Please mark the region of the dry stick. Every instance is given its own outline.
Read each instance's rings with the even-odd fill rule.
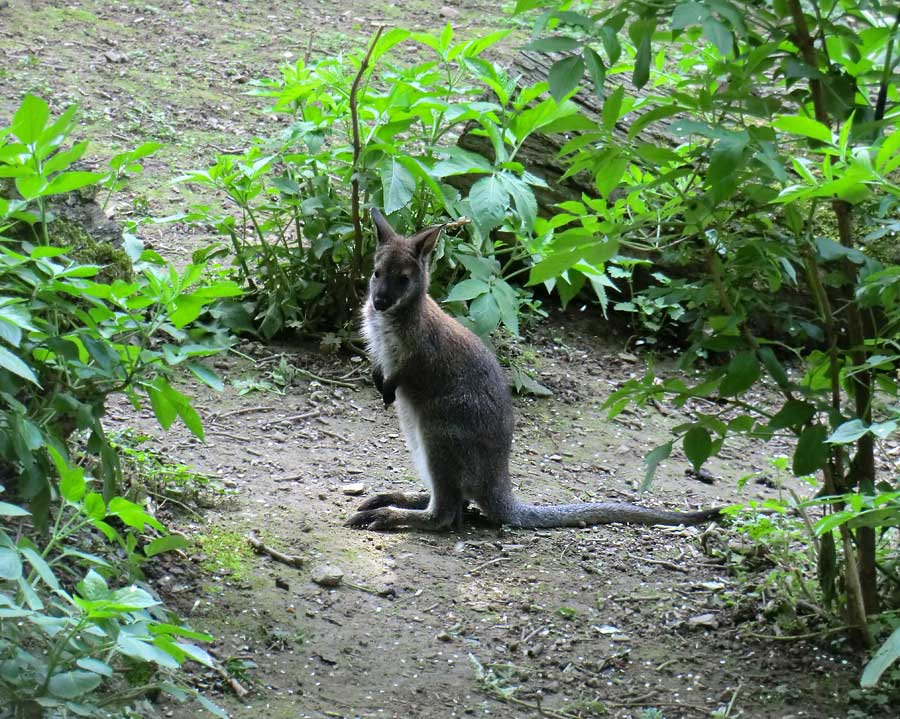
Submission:
[[[358,277],[362,263],[363,245],[363,233],[360,215],[360,191],[358,174],[359,170],[359,161],[362,150],[360,137],[357,98],[359,86],[367,69],[374,50],[384,30],[384,26],[380,26],[373,39],[354,79],[351,88],[349,98],[349,106],[353,139],[352,145],[353,155],[353,173],[351,179],[351,211],[355,241],[351,279]]]
[[[302,568],[304,563],[303,558],[295,555],[288,555],[265,544],[252,532],[247,535],[247,540],[255,551],[260,554],[266,555],[278,562],[297,568]]]
[[[305,477],[305,474],[301,473],[293,475],[284,477],[277,478],[273,478],[272,481],[277,482],[289,482],[301,480]]]
[[[208,433],[213,435],[220,436],[230,439],[238,441],[247,442],[252,442],[251,438],[240,435],[236,435],[228,432],[212,429],[208,429]]]
[[[321,414],[321,410],[317,409],[311,411],[278,419],[269,422],[264,426],[268,427],[279,424],[286,423],[292,423],[296,421],[317,417]]]
[[[667,560],[662,560],[645,557],[640,557],[636,555],[630,554],[628,556],[636,561],[650,563],[659,565],[672,570],[684,573],[689,573],[689,570],[679,565]]]
[[[476,566],[467,572],[469,574],[474,574],[478,572],[486,567],[509,559],[508,557],[499,557],[486,561]]]
[[[214,413],[210,415],[210,421],[217,421],[228,417],[259,412],[264,412],[271,411],[272,407],[257,406],[255,407],[251,407],[238,409],[222,413]]]

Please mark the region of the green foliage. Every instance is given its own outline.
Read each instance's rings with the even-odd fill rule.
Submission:
[[[61,477],[59,502],[51,514],[51,531],[37,542],[28,537],[30,512],[17,504],[0,503],[0,704],[14,715],[109,717],[116,715],[149,691],[164,691],[179,700],[197,693],[178,680],[177,669],[189,659],[212,667],[213,660],[205,650],[188,640],[209,641],[211,637],[181,625],[146,587],[137,582],[117,589],[109,587],[108,577],[122,573],[140,576],[136,560],[144,561],[157,553],[185,546],[184,537],[167,534],[160,523],[138,505],[116,495],[107,503],[80,467],[69,466],[59,453],[53,452]],[[81,550],[87,530],[94,530],[121,548],[130,561],[123,567],[115,567],[103,556]],[[161,534],[140,551],[137,537],[148,532]],[[219,716],[225,714],[201,697],[199,699]]]
[[[409,233],[443,216],[471,218],[465,239],[447,236],[437,253],[436,287],[448,289],[447,301],[467,310],[464,322],[483,336],[501,324],[513,334],[519,333],[519,314],[534,309],[525,292],[507,281],[526,270],[542,243],[536,243],[538,220],[534,189],[547,186],[516,159],[524,141],[535,132],[557,132],[585,126],[575,104],[542,97],[548,84],[517,89],[515,80],[481,54],[505,35],[502,31],[477,40],[456,42],[449,25],[438,35],[396,29],[374,38],[368,59],[358,55],[284,66],[280,78],[256,82],[254,94],[267,98],[274,112],[287,114],[290,125],[277,137],[261,140],[242,155],[220,156],[212,167],[187,174],[180,180],[221,190],[234,211],[208,206],[196,207],[191,219],[214,226],[230,242],[238,278],[250,289],[252,321],[265,338],[288,328],[317,333],[349,322],[363,294],[375,240],[357,210],[373,203],[383,208],[399,231]],[[415,43],[432,51],[434,59],[404,67],[389,60],[402,43]],[[455,146],[455,137],[465,127],[490,144],[490,158]]]
[[[866,242],[894,224],[900,193],[894,177],[900,164],[900,134],[896,130],[898,90],[893,70],[899,24],[892,15],[849,0],[824,7],[799,0],[738,5],[725,0],[638,2],[623,5],[523,2],[519,10],[542,7],[532,48],[564,52],[549,72],[556,96],[577,87],[586,71],[602,104],[601,118],[563,148],[571,172],[591,173],[598,197],[559,206],[560,213],[544,221],[553,232],[530,276],[530,282],[564,282],[566,300],[574,272],[584,272],[584,260],[601,273],[618,248],[639,248],[679,268],[678,278],[641,291],[621,307],[631,312],[651,308],[650,319],[682,322],[689,343],[683,365],[714,357],[695,384],[648,375],[626,384],[609,399],[613,414],[628,404],[668,396],[680,406],[708,397],[722,408],[674,429],[695,469],[717,454],[728,437],[739,433],[755,439],[788,438],[795,442],[791,466],[796,475],[820,473],[824,489],[814,509],[825,514],[815,527],[822,554],[818,577],[823,597],[834,597],[842,577],[845,603],[862,642],[870,640],[864,617],[875,614],[890,580],[880,581],[874,557],[888,547],[890,564],[896,564],[898,477],[877,477],[874,458],[878,441],[895,434],[898,426],[897,330],[900,326],[899,267],[885,266],[869,253]],[[647,455],[648,479],[674,444],[669,442]],[[774,408],[756,393],[762,384],[780,397]],[[836,544],[855,548],[856,558],[837,552]],[[876,656],[895,658],[895,642]],[[655,314],[653,301],[665,297]]]
[[[148,691],[165,691],[179,699],[196,693],[179,685],[174,673],[188,658],[209,665],[210,656],[186,639],[210,639],[182,626],[143,585],[110,588],[108,578],[122,573],[140,582],[142,565],[154,555],[186,546],[185,538],[170,534],[140,505],[121,496],[121,467],[117,448],[108,439],[102,422],[108,396],[122,392],[137,408],[148,399],[160,424],[166,429],[178,418],[200,439],[204,430],[190,400],[171,384],[179,364],[213,387],[222,383],[198,361],[227,347],[228,338],[220,329],[196,323],[221,298],[238,296],[239,286],[208,273],[208,253],[201,252],[180,272],[129,234],[120,257],[128,260],[125,271],[106,274],[104,265],[74,260],[66,247],[49,245],[55,219],[47,197],[100,184],[115,192],[127,174],[140,171],[139,159],[158,149],[154,143],[114,157],[108,174],[70,170],[86,151],[87,142],[68,143],[77,116],[74,106],[52,121],[47,103],[31,94],[24,99],[10,126],[0,129],[0,178],[12,178],[12,184],[0,199],[0,469],[14,481],[14,492],[26,504],[0,501],[0,705],[18,715],[106,717],[124,710]],[[111,542],[121,565],[115,567],[100,553],[83,551],[91,534]],[[75,464],[69,454],[76,441],[84,464]],[[200,696],[200,703],[221,717],[223,712]],[[141,548],[139,537],[157,535]]]
[[[17,478],[16,493],[30,502],[38,526],[46,525],[53,470],[52,453],[67,456],[67,441],[76,430],[86,434],[88,451],[99,457],[104,498],[113,498],[120,473],[119,459],[107,440],[102,423],[106,397],[121,392],[137,407],[148,398],[161,425],[166,429],[178,418],[198,437],[204,436],[201,423],[188,398],[170,384],[170,369],[182,364],[203,381],[214,382],[209,371],[196,361],[226,347],[222,334],[192,324],[220,298],[236,296],[241,292],[235,283],[207,276],[204,252],[180,272],[129,234],[124,249],[134,266],[127,279],[104,279],[102,265],[77,263],[67,255],[68,248],[45,244],[53,220],[44,201],[47,196],[104,180],[101,174],[66,171],[66,167],[85,152],[86,142],[65,147],[74,123],[74,107],[52,122],[45,101],[27,95],[10,126],[0,131],[0,176],[14,177],[18,198],[0,198],[0,229],[24,222],[35,226],[34,242],[0,239],[0,448],[0,463]],[[113,159],[113,165],[133,172],[136,159],[154,149],[147,146]]]

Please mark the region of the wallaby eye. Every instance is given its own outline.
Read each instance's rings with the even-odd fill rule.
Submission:
[[[374,278],[376,279],[380,278],[381,274],[379,270],[375,270],[373,274]]]
[[[410,276],[406,274],[402,274],[398,277],[398,281],[401,286],[404,286],[408,284],[410,280]]]

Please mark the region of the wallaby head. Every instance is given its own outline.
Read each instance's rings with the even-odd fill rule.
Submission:
[[[408,238],[396,233],[379,210],[372,208],[371,213],[376,228],[377,242],[373,274],[370,281],[370,295],[375,311],[385,312],[410,306],[427,294],[428,286],[430,257],[441,231],[441,225],[428,228]]]

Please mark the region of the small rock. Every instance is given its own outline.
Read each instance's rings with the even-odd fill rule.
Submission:
[[[596,626],[593,628],[602,635],[610,635],[619,634],[623,631],[615,626],[609,625],[603,625],[601,626]]]
[[[127,61],[127,55],[121,52],[114,50],[108,50],[103,55],[107,62],[115,64],[123,63]]]
[[[459,11],[453,7],[447,6],[442,6],[439,11],[439,16],[448,19],[455,19],[459,17]]]
[[[348,484],[343,487],[343,494],[350,496],[358,496],[364,494],[366,490],[366,485],[363,483],[351,483],[353,484]]]
[[[311,574],[311,578],[313,582],[323,587],[332,588],[339,586],[343,580],[344,573],[340,568],[329,565],[320,565],[312,570]]]
[[[617,355],[619,359],[625,362],[631,363],[635,363],[638,361],[638,357],[636,355],[626,352],[622,352]]]
[[[451,635],[444,631],[442,631],[436,635],[436,640],[443,642],[451,642],[452,638]]]
[[[692,617],[687,620],[689,626],[697,628],[718,628],[718,623],[715,615],[711,613],[706,613]]]
[[[281,577],[276,577],[275,582],[276,587],[284,590],[289,591],[290,587],[289,583]]]

